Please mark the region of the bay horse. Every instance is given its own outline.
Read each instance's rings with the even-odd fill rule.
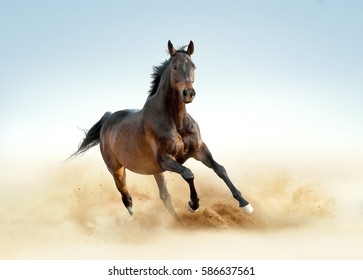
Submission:
[[[224,167],[217,163],[213,158],[207,146],[202,140],[198,124],[186,111],[186,104],[192,102],[196,93],[193,87],[195,66],[191,58],[194,51],[194,45],[191,40],[189,45],[176,50],[169,39],[168,44],[169,58],[160,65],[154,68],[152,85],[147,100],[141,110],[122,110],[114,113],[106,112],[98,122],[87,131],[85,137],[77,150],[71,157],[76,156],[83,153],[95,145],[100,144],[100,148],[103,159],[109,171],[113,176],[117,189],[121,194],[122,200],[129,213],[133,215],[133,201],[126,184],[126,168],[136,173],[154,176],[158,187],[160,197],[168,211],[177,219],[179,219],[172,205],[166,182],[165,171],[177,172],[188,183],[190,190],[190,200],[187,206],[192,213],[199,209],[199,199],[194,183],[194,175],[191,170],[182,165],[188,158],[194,158],[213,170],[225,183],[243,211],[249,214],[253,212],[253,207],[242,196],[240,192],[230,180]]]

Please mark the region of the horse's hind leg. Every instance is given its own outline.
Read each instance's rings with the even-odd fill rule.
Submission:
[[[114,178],[116,185],[117,188],[121,194],[122,198],[122,200],[130,215],[133,215],[133,211],[132,207],[133,205],[132,198],[128,191],[126,184],[126,174],[125,169],[122,165],[117,171],[111,172]]]
[[[159,189],[159,193],[160,197],[164,204],[164,205],[170,213],[175,219],[179,220],[179,218],[176,213],[173,207],[171,202],[170,195],[167,189],[167,182],[164,173],[158,173],[160,174],[155,174],[154,177],[157,183]]]

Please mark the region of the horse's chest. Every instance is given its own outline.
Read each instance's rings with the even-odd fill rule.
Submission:
[[[192,150],[193,150],[196,144],[197,144],[195,138],[192,134],[180,134],[178,133],[175,138],[174,152],[173,150],[173,152],[175,156],[183,156],[187,154]]]

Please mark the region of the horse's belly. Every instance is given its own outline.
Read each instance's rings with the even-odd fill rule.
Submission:
[[[126,168],[136,173],[140,174],[151,175],[163,172],[164,171],[160,166],[153,156],[146,156],[144,153],[142,157],[131,157],[130,159],[130,155],[129,153],[123,154],[121,153],[118,157],[121,164]]]
[[[163,171],[155,157],[153,152],[149,145],[141,138],[133,137],[130,135],[122,141],[119,140],[117,146],[114,147],[115,154],[119,162],[126,168],[136,173],[150,175],[163,172]]]

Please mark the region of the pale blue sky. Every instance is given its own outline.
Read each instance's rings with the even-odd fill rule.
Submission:
[[[185,45],[192,39],[195,44],[194,62],[197,66],[195,87],[197,94],[195,101],[187,109],[200,124],[205,140],[216,148],[224,141],[233,144],[242,143],[239,153],[246,153],[250,149],[275,150],[289,146],[309,149],[313,147],[361,147],[363,140],[363,1],[317,1],[313,0],[297,1],[66,1],[35,1],[0,1],[0,148],[3,164],[7,164],[7,158],[20,155],[28,160],[39,159],[45,153],[61,159],[73,152],[83,135],[76,127],[88,128],[106,111],[142,107],[147,95],[152,67],[167,58],[166,48],[169,38],[176,45]],[[214,132],[215,125],[222,125],[225,136],[221,137]]]

